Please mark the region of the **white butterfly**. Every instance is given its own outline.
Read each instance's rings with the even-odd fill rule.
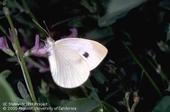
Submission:
[[[47,40],[49,56],[48,58],[50,66],[51,74],[52,72],[52,77],[55,83],[59,86],[65,88],[74,88],[79,86],[83,84],[88,78],[90,74],[90,71],[97,67],[104,58],[108,52],[106,47],[105,47],[101,44],[95,41],[81,38],[66,38],[55,41],[50,38],[47,39]]]

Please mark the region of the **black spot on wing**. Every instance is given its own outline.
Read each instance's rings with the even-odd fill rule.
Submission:
[[[83,55],[86,59],[87,58],[89,57],[89,53],[88,52],[84,52]]]

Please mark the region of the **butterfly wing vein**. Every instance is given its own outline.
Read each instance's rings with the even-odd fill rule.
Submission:
[[[75,51],[67,47],[60,45],[56,44],[55,46],[56,47],[52,49],[54,50],[52,53],[49,57],[50,66],[52,74],[52,76],[56,84],[64,88],[74,88],[79,86],[85,82],[88,79],[90,72],[87,62]]]

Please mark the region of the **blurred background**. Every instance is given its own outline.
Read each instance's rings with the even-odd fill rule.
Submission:
[[[65,106],[76,107],[78,112],[162,112],[170,112],[169,82],[170,66],[170,1],[168,0],[47,0],[2,0],[0,3],[0,37],[8,38],[9,30],[9,22],[5,16],[3,9],[3,7],[7,7],[10,11],[11,17],[18,34],[19,41],[24,52],[31,49],[34,45],[36,33],[40,35],[41,41],[45,40],[47,36],[42,28],[48,29],[51,36],[55,40],[65,37],[71,33],[69,29],[74,28],[78,30],[78,37],[95,40],[105,45],[108,49],[108,55],[100,65],[95,70],[91,71],[91,75],[87,82],[80,87],[73,89],[65,89],[57,86],[52,79],[47,58],[34,56],[30,56],[25,60],[29,71],[36,97],[39,102],[48,102],[48,107]],[[9,55],[0,50],[0,75],[9,74],[5,80],[3,76],[0,86],[4,89],[0,94],[1,102],[15,100],[29,101],[30,99],[20,67],[16,57]],[[7,41],[10,49],[14,51],[12,44],[9,39]],[[8,95],[10,89],[13,92],[11,100],[11,94]],[[5,91],[7,96],[4,97]]]

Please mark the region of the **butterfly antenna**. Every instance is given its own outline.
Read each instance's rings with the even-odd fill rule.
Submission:
[[[48,37],[51,37],[49,28],[48,27],[45,21],[43,19],[43,22],[48,33]]]
[[[47,31],[35,20],[33,18],[32,20],[39,29],[44,32],[48,35],[49,35]]]

